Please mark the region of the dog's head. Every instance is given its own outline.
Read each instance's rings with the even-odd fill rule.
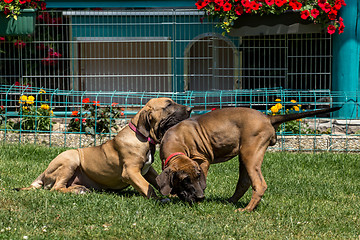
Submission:
[[[185,156],[178,156],[176,160],[171,161],[171,164],[155,179],[160,188],[160,192],[164,195],[175,194],[182,200],[191,203],[203,200],[205,196],[204,193],[206,186],[206,179],[204,174],[197,162],[193,161]]]
[[[178,104],[169,98],[156,98],[149,100],[146,104],[138,113],[133,119],[134,123],[137,127],[139,132],[146,137],[150,137],[160,142],[163,136],[168,129],[183,120],[189,118],[192,108],[184,105]]]

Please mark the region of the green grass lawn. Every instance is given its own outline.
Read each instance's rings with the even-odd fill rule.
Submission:
[[[41,190],[16,192],[11,188],[27,186],[44,170],[52,159],[65,148],[51,148],[28,145],[0,145],[0,239],[359,239],[360,231],[360,155],[331,153],[316,154],[296,153],[266,153],[262,169],[268,188],[258,208],[253,213],[240,213],[235,210],[246,205],[250,199],[251,190],[235,205],[229,204],[225,201],[233,194],[238,174],[238,160],[234,159],[225,163],[211,166],[208,177],[205,201],[191,206],[182,202],[175,198],[168,204],[161,204],[154,200],[146,200],[130,187],[120,194],[95,192],[82,195],[66,194]],[[160,170],[160,161],[157,154],[155,169]]]

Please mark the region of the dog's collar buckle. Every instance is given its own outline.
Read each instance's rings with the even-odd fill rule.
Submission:
[[[150,143],[154,145],[156,145],[156,141],[150,137],[147,137],[145,136],[140,132],[138,130],[132,122],[130,120],[129,125],[130,129],[131,129],[137,134],[138,134],[144,138]]]
[[[183,155],[186,156],[184,153],[180,152],[177,152],[173,153],[167,157],[168,158],[164,161],[162,161],[162,169],[166,169],[165,168],[170,160],[174,157],[179,155]]]

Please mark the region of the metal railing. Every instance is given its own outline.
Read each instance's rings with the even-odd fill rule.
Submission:
[[[1,124],[0,139],[4,142],[20,142],[60,146],[77,147],[92,145],[97,145],[114,136],[145,103],[152,98],[163,97],[170,97],[179,103],[194,107],[193,115],[202,114],[211,111],[215,108],[236,107],[248,107],[256,109],[266,114],[284,114],[295,111],[308,111],[335,106],[349,105],[359,109],[359,104],[352,101],[343,101],[346,97],[359,99],[359,93],[352,93],[332,92],[323,90],[303,91],[297,91],[278,88],[266,89],[215,91],[159,92],[123,92],[117,91],[107,92],[81,91],[40,88],[13,85],[0,87],[2,111],[0,117]],[[276,150],[337,151],[360,151],[360,146],[359,136],[360,132],[360,121],[352,119],[340,119],[336,117],[336,113],[332,113],[281,126],[278,130],[278,144],[270,149]],[[277,112],[273,112],[272,107],[280,102],[282,107]]]

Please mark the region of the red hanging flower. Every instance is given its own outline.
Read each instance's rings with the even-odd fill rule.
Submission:
[[[317,18],[320,12],[316,9],[312,9],[311,11],[311,15],[315,20]]]
[[[226,2],[223,6],[223,10],[226,11],[230,11],[232,7],[232,5],[228,2]]]
[[[329,25],[327,29],[327,32],[331,35],[335,33],[336,29],[336,27],[332,25]]]
[[[272,6],[274,4],[275,0],[265,0],[266,4],[269,4],[267,5]]]
[[[28,1],[24,0],[19,0],[20,5],[21,4],[24,4]]]
[[[242,8],[239,4],[235,9],[235,13],[238,15],[242,15],[244,11],[243,6]]]
[[[86,103],[85,104],[90,102],[89,98],[86,98],[82,100],[82,103]]]
[[[17,40],[16,42],[15,40],[14,46],[19,49],[23,49],[26,45],[26,43],[21,40]]]
[[[328,18],[331,20],[335,20],[337,15],[337,11],[332,9],[328,14]]]
[[[296,0],[290,0],[289,4],[293,9],[294,10],[298,10],[302,7],[302,3],[301,3]]]
[[[277,7],[281,7],[288,1],[284,0],[286,1],[282,0],[275,0],[275,5],[279,6]]]
[[[250,7],[250,1],[248,0],[241,0],[241,4],[246,8]]]
[[[4,0],[5,3],[9,3],[13,2],[13,0]]]
[[[252,1],[250,4],[250,9],[254,11],[255,11],[259,10],[260,4],[259,5],[256,1]]]
[[[307,10],[305,10],[301,12],[301,18],[305,20],[306,19],[310,16],[310,12]]]
[[[340,27],[339,25],[338,30],[339,34],[343,33],[344,31],[345,26],[343,22],[343,18],[341,17],[340,16],[339,21]]]
[[[224,0],[215,0],[214,2],[220,7],[224,5]]]

